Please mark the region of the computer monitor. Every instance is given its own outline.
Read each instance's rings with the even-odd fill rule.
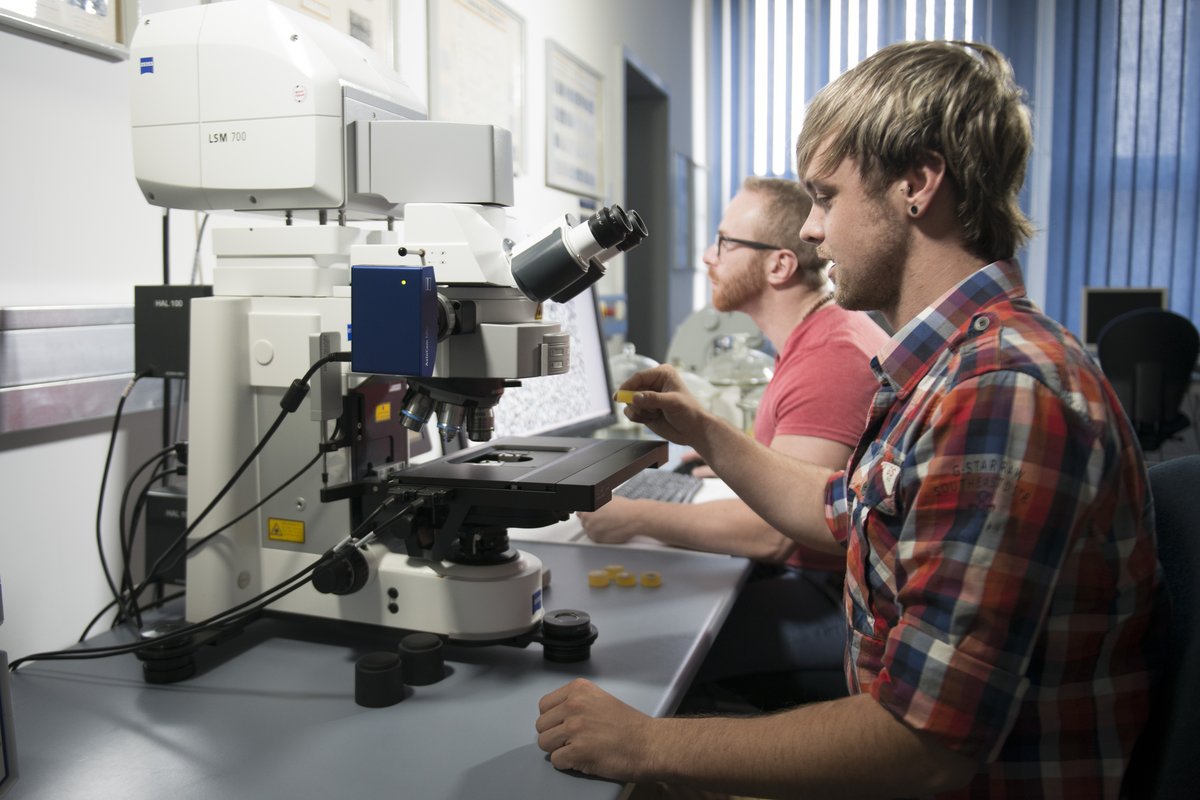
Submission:
[[[546,302],[543,308],[543,318],[561,323],[571,340],[570,367],[568,374],[522,379],[522,386],[506,389],[494,411],[495,437],[556,435],[561,437],[586,435],[616,422],[612,386],[598,305],[593,289],[589,288],[564,304]]]
[[[1167,309],[1167,289],[1162,287],[1084,287],[1081,326],[1084,344],[1090,347],[1095,347],[1100,333],[1109,322],[1127,312],[1144,308]]]

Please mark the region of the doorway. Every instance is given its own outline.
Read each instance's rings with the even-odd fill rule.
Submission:
[[[672,233],[669,120],[670,99],[662,82],[637,65],[625,54],[625,190],[624,207],[637,210],[649,228],[649,235],[643,243],[625,254],[625,282],[628,340],[635,344],[638,352],[661,362],[665,359],[673,324],[671,309],[670,269],[672,262]]]

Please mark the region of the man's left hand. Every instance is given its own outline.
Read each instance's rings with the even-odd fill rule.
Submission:
[[[644,502],[617,496],[613,496],[609,502],[595,512],[577,512],[577,516],[587,536],[594,542],[605,544],[622,544],[628,542],[637,532],[639,521],[638,506]]]
[[[554,767],[623,781],[638,781],[650,778],[647,758],[652,742],[649,729],[654,720],[602,690],[586,679],[577,679],[542,698],[539,703],[540,715],[537,720],[538,746],[549,754]]]

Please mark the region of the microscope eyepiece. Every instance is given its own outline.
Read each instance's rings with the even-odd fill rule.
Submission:
[[[592,237],[599,246],[605,249],[617,245],[625,239],[633,229],[632,225],[622,208],[617,204],[610,207],[603,207],[587,219],[587,225]]]
[[[512,274],[518,286],[527,297],[540,301],[572,296],[595,281],[603,273],[598,266],[618,251],[630,249],[646,237],[646,228],[639,218],[634,219],[618,205],[601,208],[582,223],[561,224],[551,233],[514,255],[512,265]]]
[[[648,229],[641,217],[636,210],[632,210],[627,213],[627,218],[630,224],[630,232],[617,247],[618,251],[623,252],[627,251],[639,244],[649,235]]]

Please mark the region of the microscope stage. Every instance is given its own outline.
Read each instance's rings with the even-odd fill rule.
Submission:
[[[612,490],[644,468],[661,466],[669,459],[666,442],[556,437],[513,437],[501,439],[403,470],[394,476],[399,485],[454,489],[458,496],[469,495],[482,506],[510,506],[569,511],[593,511],[611,500]]]

